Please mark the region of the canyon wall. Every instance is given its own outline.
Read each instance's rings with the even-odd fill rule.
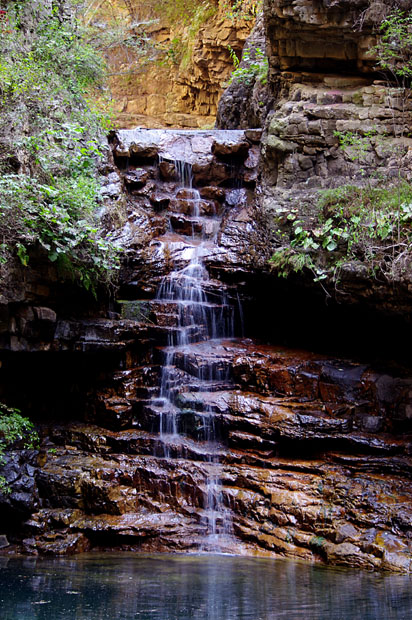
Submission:
[[[330,247],[323,236],[325,220],[343,231],[351,215],[359,215],[364,229],[368,226],[368,199],[372,202],[371,209],[386,209],[377,205],[384,187],[389,190],[385,202],[390,203],[390,190],[395,196],[404,180],[410,181],[412,174],[410,129],[412,125],[412,103],[408,86],[396,82],[394,75],[379,69],[379,52],[371,50],[377,42],[381,21],[394,9],[394,4],[385,2],[367,3],[339,2],[332,5],[320,2],[296,3],[267,1],[264,6],[269,66],[269,81],[275,101],[263,138],[260,195],[262,209],[269,214],[277,235],[273,248],[278,258],[275,273],[290,272],[291,281],[304,278],[293,258],[302,250],[300,258],[313,266],[305,273],[313,281],[313,273],[322,279],[331,296],[346,304],[363,303],[373,312],[378,307],[384,312],[395,313],[402,322],[411,308],[410,285],[410,251],[403,251],[409,242],[399,229],[391,237],[395,253],[392,260],[384,248],[392,242],[382,243],[376,230],[359,245],[354,232],[352,252],[338,234]],[[307,237],[306,248],[296,237],[297,221],[302,223],[303,235]],[[410,2],[399,2],[395,8],[410,9]],[[352,192],[352,199],[344,199],[345,192]],[[340,219],[339,209],[347,215]]]
[[[166,6],[157,5],[153,7],[137,0],[129,3],[129,10],[125,10],[125,3],[119,0],[113,4],[115,12],[123,12],[123,19],[131,33],[135,32],[141,40],[141,49],[129,50],[127,46],[115,47],[107,52],[116,126],[125,128],[139,126],[152,128],[169,127],[195,128],[214,127],[218,101],[234,68],[229,49],[240,56],[245,41],[253,25],[254,17],[230,17],[228,4],[215,1],[200,4],[196,10],[190,5],[188,11],[168,16]],[[108,19],[107,11],[101,15]]]

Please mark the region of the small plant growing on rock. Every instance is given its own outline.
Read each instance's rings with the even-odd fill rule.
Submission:
[[[344,132],[340,131],[334,131],[334,136],[338,138],[339,144],[342,149],[352,162],[357,162],[363,166],[367,164],[367,157],[372,147],[372,139],[376,136],[377,132],[375,128],[362,133],[355,131],[356,132],[348,131]],[[366,172],[365,169],[361,167],[360,171],[363,176]]]
[[[409,129],[406,123],[405,113],[408,108],[411,92],[412,68],[412,13],[403,11],[399,9],[395,9],[381,22],[378,43],[368,51],[376,58],[377,66],[388,76],[389,86],[396,84],[396,88],[389,89],[389,101],[393,109],[401,111],[401,123],[394,127],[394,131],[402,138]]]
[[[248,48],[243,51],[242,57],[242,61],[239,61],[236,54],[233,49],[229,45],[228,49],[234,65],[234,71],[233,71],[229,81],[229,85],[235,82],[243,83],[249,85],[257,80],[264,85],[267,83],[268,69],[268,59],[263,51],[259,47],[253,48]]]
[[[39,438],[38,435],[29,419],[22,416],[20,410],[13,408],[7,407],[4,403],[0,403],[0,467],[4,462],[4,455],[6,450],[11,447],[16,446],[26,449],[34,449],[37,447]],[[0,493],[6,494],[10,491],[4,476],[0,476]]]
[[[263,0],[223,0],[223,3],[226,8],[226,13],[227,17],[233,21],[239,20],[243,20],[248,21],[254,19],[261,10],[262,10]]]
[[[380,25],[380,35],[378,43],[369,51],[376,56],[378,67],[385,71],[390,73],[396,82],[400,87],[409,89],[412,76],[412,13],[403,11],[400,9],[395,9],[384,19]]]
[[[344,264],[355,263],[363,264],[375,278],[379,274],[387,278],[400,278],[410,266],[410,258],[412,251],[412,236],[411,232],[412,212],[412,186],[402,179],[400,182],[388,187],[360,187],[349,185],[320,192],[319,196],[317,217],[308,223],[299,219],[296,214],[290,213],[285,222],[278,222],[284,231],[280,240],[281,245],[270,260],[270,266],[279,276],[286,277],[292,272],[311,271],[315,281],[325,280],[329,276],[335,283]]]

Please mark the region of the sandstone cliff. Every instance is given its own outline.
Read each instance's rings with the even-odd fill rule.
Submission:
[[[253,15],[229,17],[229,4],[215,0],[199,3],[176,4],[174,11],[168,13],[168,5],[154,2],[150,3],[133,0],[127,3],[118,0],[104,4],[94,19],[105,18],[110,29],[112,13],[122,16],[122,22],[137,43],[132,49],[126,44],[113,47],[107,51],[116,125],[120,127],[176,127],[189,128],[210,127],[214,125],[218,100],[233,69],[229,48],[240,57],[244,42],[253,25]],[[113,8],[108,12],[108,4]]]

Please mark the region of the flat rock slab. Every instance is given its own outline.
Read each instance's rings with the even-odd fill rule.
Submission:
[[[152,158],[157,157],[173,161],[181,161],[191,165],[196,164],[204,165],[213,161],[213,152],[220,153],[227,155],[236,154],[241,151],[248,152],[247,143],[244,130],[211,130],[205,131],[165,130],[155,129],[151,130],[141,129],[133,130],[120,130],[116,132],[117,143],[114,149],[115,154],[119,157],[130,157],[134,155],[144,158]]]

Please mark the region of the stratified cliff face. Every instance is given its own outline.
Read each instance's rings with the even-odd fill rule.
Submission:
[[[78,300],[59,304],[57,274],[18,271],[18,284],[3,305],[2,397],[14,405],[27,406],[39,423],[43,442],[39,455],[12,450],[2,472],[13,491],[1,498],[1,528],[15,545],[5,551],[63,555],[95,548],[176,551],[205,549],[268,554],[371,569],[411,572],[412,458],[412,387],[410,366],[382,361],[382,342],[395,341],[403,354],[409,331],[399,329],[399,315],[412,306],[408,271],[399,282],[372,278],[364,265],[340,263],[342,308],[306,293],[321,289],[308,273],[281,286],[267,272],[266,258],[285,238],[290,214],[302,221],[301,230],[314,231],[320,190],[350,182],[361,187],[367,178],[410,177],[410,102],[376,76],[366,51],[373,41],[373,28],[385,14],[385,5],[267,2],[265,8],[270,85],[275,102],[261,141],[260,180],[258,174],[261,130],[184,132],[133,130],[111,134],[111,158],[106,169],[102,222],[109,229],[118,217],[123,223],[112,234],[126,248],[117,302],[78,311]],[[336,132],[366,136],[363,166],[340,148]],[[223,116],[234,124],[246,122],[249,112],[230,108],[241,103],[237,92],[228,91]],[[394,319],[395,330],[383,335],[372,306]],[[303,335],[317,353],[287,347]],[[338,339],[350,348],[358,355],[334,353]],[[242,317],[246,336],[261,335],[267,344],[242,337]],[[370,343],[381,359],[372,363]],[[239,292],[246,314],[239,310]],[[219,329],[231,322],[235,330]],[[259,205],[254,204],[256,182]]]
[[[18,321],[9,320],[10,344],[2,350],[2,393],[14,404],[26,405],[38,422],[42,438],[41,454],[12,450],[2,471],[12,491],[1,498],[1,528],[12,543],[4,553],[69,554],[94,548],[167,551],[212,550],[294,557],[333,564],[411,572],[411,375],[407,368],[283,347],[294,321],[278,322],[272,317],[277,306],[252,300],[253,316],[246,316],[245,329],[248,336],[259,326],[265,334],[273,321],[280,346],[237,337],[243,329],[236,282],[258,274],[237,249],[251,234],[254,219],[250,215],[256,174],[258,130],[194,132],[134,130],[117,132],[110,139],[116,169],[111,169],[105,192],[113,197],[120,191],[125,195],[127,219],[120,234],[127,249],[117,312],[87,318],[47,313],[41,307],[17,307]],[[41,345],[32,330],[31,317],[50,321]],[[303,323],[307,309],[300,298],[297,309]],[[333,344],[338,323],[328,334]],[[312,344],[319,344],[319,334],[312,334]],[[220,329],[232,322],[236,330]],[[21,390],[21,375],[25,375],[25,390]],[[105,218],[114,209],[108,203]],[[279,295],[278,306],[287,302]]]
[[[408,137],[412,119],[410,102],[405,100],[405,94],[376,73],[376,59],[371,51],[377,40],[377,31],[382,20],[393,7],[393,3],[343,2],[330,3],[312,2],[300,3],[268,0],[265,4],[265,18],[269,67],[269,82],[276,99],[264,146],[265,171],[268,175],[263,189],[304,189],[337,186],[354,179],[358,180],[366,174],[358,160],[349,162],[343,151],[338,149],[339,142],[334,132],[350,131],[363,136],[369,131],[380,138],[368,154],[368,170],[394,177],[394,146],[401,147],[405,158],[398,158],[396,166],[406,178],[410,170],[409,149],[411,143]],[[411,2],[403,2],[398,5],[410,8]]]
[[[334,2],[308,0],[303,2],[275,0],[266,0],[264,8],[268,42],[268,52],[271,70],[271,80],[273,84],[276,71],[303,71],[323,73],[367,73],[373,70],[374,61],[367,52],[371,46],[371,37],[374,27],[378,25],[394,3],[370,2],[366,0],[345,0]]]
[[[130,23],[130,33],[137,32],[141,39],[142,51],[136,52],[116,47],[107,53],[110,74],[110,80],[117,126],[125,128],[139,126],[151,128],[171,127],[192,128],[210,127],[214,125],[219,97],[222,93],[233,69],[233,63],[229,52],[231,48],[239,57],[245,41],[253,25],[254,19],[229,18],[229,6],[223,2],[212,1],[200,4],[198,8],[190,13],[177,14],[174,18],[168,17],[166,9],[154,11],[144,2],[137,0],[129,2],[130,12],[125,11],[125,2],[114,2],[115,11],[124,14],[124,23]]]
[[[273,109],[268,118],[262,144],[260,197],[263,210],[270,215],[277,238],[272,250],[293,253],[304,245],[295,238],[296,221],[301,221],[303,229],[313,247],[303,248],[302,259],[305,252],[325,279],[324,283],[332,295],[347,303],[365,303],[373,310],[374,306],[399,315],[411,307],[410,288],[410,261],[408,253],[393,263],[383,248],[356,247],[351,256],[341,238],[326,252],[322,229],[323,223],[331,216],[332,227],[345,224],[339,217],[339,197],[329,196],[329,210],[322,212],[319,190],[348,186],[368,188],[388,188],[412,177],[412,142],[409,136],[412,123],[412,103],[408,89],[403,89],[376,70],[377,59],[370,50],[376,43],[381,21],[395,6],[390,2],[335,2],[287,2],[267,0],[264,7],[269,65],[269,83],[275,98]],[[335,264],[339,265],[339,285],[335,286],[336,270],[332,276]],[[401,2],[396,6],[410,10],[411,2]],[[307,270],[306,274],[313,282],[313,276]],[[400,235],[392,241],[396,245]]]

